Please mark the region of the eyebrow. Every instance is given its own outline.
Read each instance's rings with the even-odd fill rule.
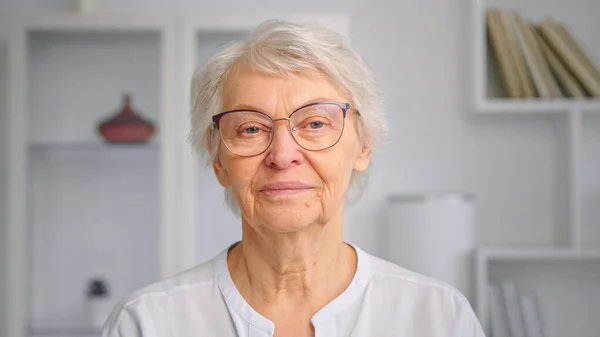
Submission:
[[[230,109],[225,110],[227,111],[238,110],[253,110],[262,112],[267,113],[267,112],[260,108],[256,106],[249,104],[241,103],[239,103],[235,105]],[[301,107],[314,103],[323,102],[336,101],[338,100],[334,100],[328,99],[324,97],[317,97],[306,101],[294,108],[294,110],[288,112],[290,113],[295,110]]]

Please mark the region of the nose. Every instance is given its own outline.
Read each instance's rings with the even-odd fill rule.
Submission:
[[[277,169],[286,169],[294,165],[297,165],[301,163],[303,159],[303,155],[298,144],[297,144],[290,131],[289,124],[289,119],[277,119],[275,122],[272,142],[268,150],[265,162],[267,166]]]

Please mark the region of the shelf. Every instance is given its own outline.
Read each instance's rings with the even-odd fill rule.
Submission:
[[[567,97],[550,99],[537,98],[529,99],[516,99],[506,98],[494,51],[488,40],[486,9],[492,7],[496,7],[508,10],[516,10],[527,20],[538,22],[549,16],[568,25],[570,30],[592,59],[600,61],[600,46],[594,32],[597,30],[593,26],[596,20],[594,7],[590,6],[582,0],[577,0],[568,3],[559,0],[539,1],[499,0],[473,0],[473,25],[472,46],[473,50],[472,75],[474,107],[475,113],[482,114],[544,114],[567,113],[577,110],[590,111],[600,111],[600,98],[590,97],[580,99]]]
[[[29,314],[32,321],[56,322],[57,320],[79,322],[79,313],[86,311],[80,294],[91,278],[100,275],[107,279],[113,291],[114,299],[121,298],[137,288],[156,281],[161,273],[157,262],[160,255],[161,169],[160,164],[164,157],[154,150],[143,150],[129,146],[123,148],[113,147],[100,142],[62,143],[60,147],[39,147],[52,152],[31,152],[28,162],[28,188],[27,209],[29,213],[26,223],[28,230],[28,256],[30,279],[26,284],[30,300],[28,304]],[[144,233],[142,239],[138,233]]]
[[[103,330],[100,328],[81,326],[33,326],[28,328],[28,335],[33,336],[96,336],[100,336]]]
[[[112,116],[122,108],[123,98],[126,93],[130,95],[132,108],[143,117],[153,122],[162,134],[160,111],[163,99],[161,95],[161,51],[165,43],[160,31],[58,31],[28,31],[26,38],[27,45],[26,64],[28,68],[26,100],[29,115],[27,131],[29,141],[44,143],[48,140],[69,143],[74,140],[89,142],[99,141],[97,129],[99,123]]]
[[[600,284],[598,280],[600,276],[600,260],[598,255],[560,254],[544,256],[542,260],[499,260],[489,261],[486,274],[487,282],[494,282],[500,280],[509,280],[515,283],[519,295],[527,293],[535,296],[539,305],[542,324],[546,336],[551,337],[569,336],[588,337],[597,336],[600,326],[595,314],[600,310]]]
[[[573,111],[584,111],[594,113],[600,113],[600,99],[575,99],[571,100],[567,99],[519,99],[497,98],[491,98],[478,103],[476,107],[476,112],[483,114],[497,114],[501,113],[512,114],[546,114],[569,113]]]
[[[519,294],[529,293],[535,296],[539,304],[543,327],[547,337],[572,336],[595,336],[600,326],[592,313],[599,312],[600,304],[600,250],[577,250],[562,248],[528,248],[506,247],[504,248],[486,248],[477,250],[477,314],[486,330],[489,331],[488,294],[489,283],[504,280],[514,282]]]
[[[114,144],[100,141],[96,142],[91,141],[73,142],[34,142],[30,142],[28,146],[31,151],[70,151],[74,150],[97,151],[126,150],[124,149],[157,150],[160,148],[158,141],[152,141],[145,143],[124,143]]]
[[[504,261],[567,261],[598,260],[600,263],[600,250],[576,250],[565,248],[489,248],[478,250],[477,253],[478,257],[485,260]]]
[[[90,13],[83,15],[76,13],[46,13],[43,15],[31,15],[21,16],[18,21],[31,30],[42,31],[140,31],[166,29],[171,23],[168,17],[158,15],[154,15],[123,13],[118,14],[112,13]]]

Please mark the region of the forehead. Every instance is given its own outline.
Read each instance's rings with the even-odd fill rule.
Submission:
[[[223,110],[250,108],[267,112],[282,109],[290,110],[312,102],[322,100],[347,101],[347,97],[339,86],[322,72],[314,70],[308,70],[288,75],[281,75],[269,74],[254,70],[247,66],[236,66],[236,67],[224,81],[222,95]]]

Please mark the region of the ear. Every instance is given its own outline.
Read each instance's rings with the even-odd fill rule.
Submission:
[[[361,172],[364,172],[368,167],[370,162],[372,150],[369,147],[363,146],[361,151],[357,157],[354,164],[354,170]]]
[[[215,175],[217,178],[219,182],[224,188],[229,187],[229,182],[228,173],[226,169],[223,166],[220,160],[218,154],[217,156],[213,161],[213,168]]]

